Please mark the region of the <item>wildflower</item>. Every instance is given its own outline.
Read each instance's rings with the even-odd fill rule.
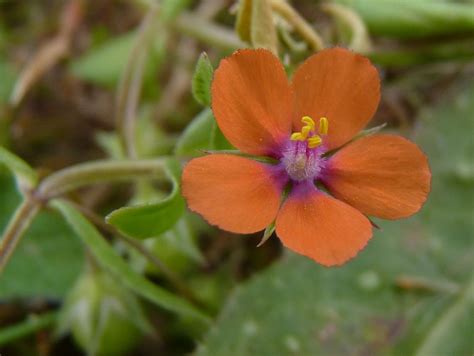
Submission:
[[[246,155],[271,157],[275,163],[229,154],[213,154],[191,160],[185,168],[182,179],[183,193],[190,209],[200,214],[210,223],[235,233],[252,233],[262,230],[275,221],[277,235],[285,246],[324,265],[340,265],[356,255],[367,243],[372,235],[372,225],[367,216],[394,219],[410,216],[420,209],[429,194],[431,174],[426,157],[416,145],[399,136],[383,134],[367,136],[350,142],[368,122],[376,111],[380,97],[380,84],[377,69],[365,58],[341,47],[321,51],[306,60],[297,70],[289,84],[282,63],[267,50],[240,50],[222,61],[215,74],[212,86],[212,108],[219,126],[223,133],[233,145]]]

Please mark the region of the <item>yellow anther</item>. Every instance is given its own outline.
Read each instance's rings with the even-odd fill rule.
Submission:
[[[294,141],[305,141],[306,137],[302,137],[304,136],[300,133],[302,132],[296,132],[291,135],[290,139]]]
[[[315,124],[314,120],[310,117],[308,116],[304,116],[301,120],[301,122],[305,124],[310,127],[310,130],[314,130],[315,128]]]
[[[310,131],[314,130],[308,125],[307,125],[303,127],[302,126],[301,133],[301,134],[304,138],[305,139],[307,138],[310,132]]]
[[[319,133],[322,135],[327,135],[328,132],[328,128],[329,124],[328,119],[325,117],[321,117],[319,121]]]
[[[320,136],[316,135],[307,139],[308,143],[308,147],[310,148],[314,148],[320,146],[322,142],[322,138]]]
[[[291,140],[296,141],[307,141],[309,148],[314,148],[320,146],[322,143],[322,138],[318,135],[315,135],[315,123],[313,119],[308,116],[304,116],[301,120],[302,123],[305,124],[301,129],[301,131],[293,133],[290,137]],[[327,117],[321,117],[319,121],[319,135],[325,135],[328,133],[328,127],[329,123]]]

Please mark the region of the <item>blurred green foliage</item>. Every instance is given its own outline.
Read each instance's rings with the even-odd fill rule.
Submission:
[[[132,238],[183,279],[196,298],[190,302],[173,290],[161,269],[117,238],[110,242],[69,202],[56,199],[51,206],[58,211],[45,210],[36,218],[0,279],[0,298],[7,303],[18,298],[51,298],[64,302],[62,331],[71,331],[79,345],[89,353],[119,354],[134,346],[149,328],[137,296],[179,316],[173,319],[159,309],[155,329],[162,333],[159,343],[170,344],[201,338],[209,326],[207,312],[221,313],[198,348],[197,355],[328,355],[351,354],[442,356],[471,354],[474,307],[474,248],[471,240],[474,229],[474,85],[468,84],[446,94],[441,104],[423,108],[415,121],[414,138],[428,154],[433,171],[432,192],[424,209],[416,216],[402,222],[380,222],[383,231],[377,231],[366,249],[350,263],[338,268],[324,268],[303,257],[286,252],[281,259],[240,285],[233,276],[254,273],[258,253],[217,234],[199,218],[185,211],[179,188],[182,160],[202,155],[203,151],[233,149],[217,125],[210,108],[213,67],[206,53],[199,56],[191,82],[192,62],[203,49],[216,61],[239,41],[231,32],[226,11],[220,11],[210,23],[200,19],[201,2],[185,0],[163,0],[147,53],[142,92],[136,110],[137,157],[148,158],[171,155],[168,177],[160,177],[152,182],[137,180],[133,194],[119,197],[128,205],[112,212],[107,221]],[[19,35],[5,27],[0,17],[0,48],[14,51],[0,55],[0,140],[35,150],[38,144],[28,141],[28,134],[38,127],[24,126],[25,116],[40,116],[56,105],[53,88],[77,95],[81,104],[61,103],[59,117],[69,117],[63,106],[77,110],[86,105],[88,89],[113,96],[133,55],[139,30],[130,30],[130,23],[108,29],[110,23],[92,18],[85,19],[80,35],[90,32],[93,45],[88,49],[72,49],[66,66],[58,65],[49,79],[45,72],[35,85],[41,87],[16,110],[6,104],[18,75],[22,51],[29,54],[31,43],[6,44]],[[451,60],[473,61],[474,3],[470,0],[332,0],[356,12],[369,30],[375,46],[369,56],[388,80],[409,78],[417,65],[444,60],[440,73],[446,79]],[[276,48],[275,23],[281,26],[284,21],[271,15],[268,1],[244,1],[236,29],[246,41]],[[36,173],[12,154],[0,148],[0,160],[15,172],[16,181],[0,167],[0,232],[21,200],[18,187],[36,183]],[[108,158],[126,159],[118,131],[106,131],[92,119],[82,126],[98,143]],[[280,51],[290,69],[309,55],[308,46],[288,23],[284,30],[296,46]],[[315,27],[331,47],[333,43],[331,22],[317,21]],[[39,36],[35,32],[39,26],[25,23],[24,37],[41,43],[53,26]],[[40,2],[30,7],[11,3],[11,8],[32,18],[44,5]],[[83,245],[89,249],[95,270],[84,270]],[[107,125],[115,112],[108,106],[108,111],[93,113]],[[288,2],[309,9],[314,1]],[[107,201],[101,212],[117,207],[117,202]],[[266,265],[276,255],[274,247],[261,265]],[[388,89],[389,95],[403,88],[395,85]],[[313,14],[300,13],[311,23]],[[193,99],[203,107],[197,114]],[[232,286],[236,288],[226,301],[227,292]],[[185,21],[176,21],[185,9]],[[140,0],[131,7],[154,1]],[[184,90],[180,80],[188,75]],[[138,15],[145,18],[150,8]],[[171,94],[162,96],[161,90],[168,90]],[[83,135],[76,144],[83,145]]]
[[[70,62],[70,70],[76,77],[89,82],[111,88],[117,85],[127,63],[129,54],[132,51],[137,34],[136,30],[109,39],[89,50],[81,56],[75,59]],[[144,76],[145,80],[144,87],[152,90],[156,90],[156,75],[165,54],[165,40],[163,35],[155,36],[153,45],[147,59]]]
[[[468,2],[465,3],[447,0],[332,0],[338,3],[348,6],[356,11],[364,21],[372,34],[397,38],[418,38],[430,36],[463,33],[474,34],[474,17],[473,4]]]
[[[151,333],[151,327],[137,298],[109,275],[94,268],[90,268],[82,274],[66,297],[59,324],[60,332],[64,332],[71,329],[76,342],[91,355],[115,355],[122,354],[137,345],[143,333]]]
[[[77,240],[70,229],[61,217],[52,212],[45,211],[36,218],[32,226],[21,241],[10,262],[0,277],[0,298],[5,299],[41,297],[48,298],[62,298],[73,284],[82,267],[83,261],[82,246]],[[15,183],[12,177],[0,167],[0,232],[4,229],[10,217],[20,201],[20,197],[16,190]]]

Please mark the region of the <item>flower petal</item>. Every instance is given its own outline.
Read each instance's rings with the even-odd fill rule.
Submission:
[[[330,159],[323,178],[324,183],[334,196],[346,202],[367,215],[388,219],[396,219],[409,216],[417,212],[426,200],[430,190],[431,173],[426,156],[415,144],[399,136],[391,135],[375,135],[359,139],[343,148]]]
[[[372,235],[372,226],[368,219],[358,211],[350,206],[327,195],[317,190],[312,186],[299,186],[291,192],[288,198],[283,205],[277,217],[276,224],[276,233],[286,247],[296,252],[311,258],[317,262],[326,266],[341,265],[353,257],[365,246]]]
[[[232,155],[215,154],[191,160],[185,167],[182,178],[182,190],[190,209],[200,214],[211,224],[216,225],[225,230],[237,233],[252,233],[262,230],[274,220],[278,212],[282,190],[281,184],[273,178],[270,166],[248,159]]]
[[[343,48],[333,48],[324,50],[307,59],[297,70],[293,79],[293,88],[295,92],[296,108],[296,115],[294,119],[295,130],[299,130],[301,126],[300,120],[304,116],[309,116],[316,120],[325,116],[329,122],[329,132],[324,141],[327,149],[337,148],[348,141],[366,126],[376,111],[380,98],[380,82],[378,72],[368,59]]]
[[[281,62],[270,51],[262,49],[247,49],[236,51],[233,55],[222,60],[215,74],[212,86],[212,109],[218,124],[223,133],[232,144],[243,152],[258,155],[274,155],[282,140],[289,136],[291,129],[291,122],[293,106],[293,99],[290,85]]]

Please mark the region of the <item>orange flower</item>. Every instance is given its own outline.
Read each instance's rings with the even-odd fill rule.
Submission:
[[[200,214],[210,223],[235,233],[255,233],[276,221],[276,234],[285,246],[324,265],[340,265],[356,255],[367,243],[372,235],[372,225],[366,215],[389,219],[403,218],[416,213],[425,201],[429,192],[431,175],[426,157],[415,144],[399,136],[382,134],[364,137],[348,143],[368,122],[376,111],[380,97],[380,83],[376,68],[364,57],[342,48],[322,50],[308,59],[299,67],[290,84],[280,61],[267,50],[240,50],[222,61],[215,74],[212,86],[212,108],[220,129],[230,142],[243,153],[274,158],[274,164],[230,154],[214,154],[191,160],[185,168],[182,180],[183,193],[190,209]],[[284,189],[288,189],[288,195],[283,199]],[[326,153],[341,148],[333,155]]]

